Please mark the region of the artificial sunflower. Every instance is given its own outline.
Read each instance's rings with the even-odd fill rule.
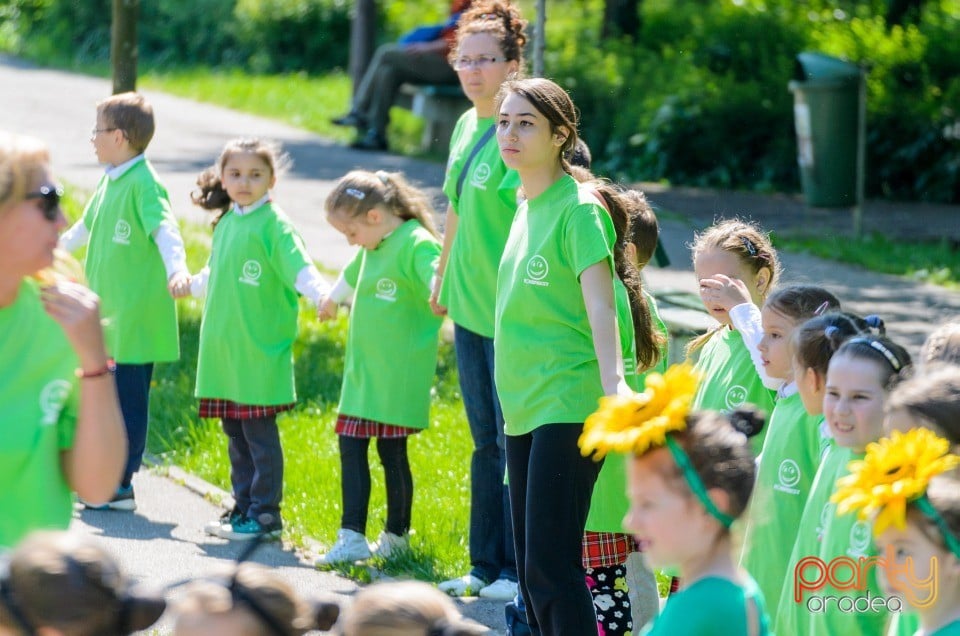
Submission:
[[[838,515],[856,510],[859,518],[864,520],[875,514],[874,533],[879,534],[892,525],[900,529],[906,527],[906,505],[924,495],[932,477],[960,465],[960,456],[949,453],[950,443],[926,428],[915,428],[906,433],[894,431],[889,438],[883,438],[868,445],[863,460],[850,461],[849,468],[851,474],[838,480],[836,492],[831,496],[831,502],[836,503]]]
[[[601,398],[599,408],[585,420],[583,432],[578,442],[583,456],[593,455],[597,461],[610,452],[642,454],[651,447],[664,445],[667,433],[685,429],[687,415],[697,387],[699,376],[690,363],[670,366],[664,374],[652,373],[646,377],[645,391],[628,396],[610,396]]]

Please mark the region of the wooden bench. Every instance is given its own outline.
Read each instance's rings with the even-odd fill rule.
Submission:
[[[406,109],[426,121],[421,142],[422,150],[443,154],[447,153],[455,124],[461,115],[472,106],[459,85],[424,85],[402,84],[395,105]]]

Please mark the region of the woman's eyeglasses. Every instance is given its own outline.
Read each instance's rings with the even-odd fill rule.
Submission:
[[[61,199],[64,193],[63,189],[57,186],[43,185],[35,192],[26,193],[25,200],[37,199],[41,200],[40,208],[45,219],[52,222],[57,220]]]
[[[458,71],[476,68],[481,70],[486,68],[495,63],[507,61],[505,57],[485,56],[479,56],[474,58],[463,57],[456,58],[453,62],[453,68]]]

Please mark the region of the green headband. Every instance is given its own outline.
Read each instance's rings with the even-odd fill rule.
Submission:
[[[943,517],[938,513],[929,500],[925,493],[912,502],[921,512],[925,516],[937,526],[949,550],[960,560],[960,541],[951,531]]]
[[[672,435],[666,434],[666,445],[680,469],[689,487],[710,515],[719,521],[724,527],[729,529],[734,522],[734,518],[720,511],[709,497],[703,481],[694,469],[688,456],[680,445],[674,439]]]

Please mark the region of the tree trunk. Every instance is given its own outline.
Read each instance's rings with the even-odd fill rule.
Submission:
[[[601,38],[627,36],[634,39],[640,34],[640,7],[643,0],[606,0],[605,4],[601,34]]]
[[[536,0],[536,18],[534,32],[534,36],[533,77],[544,77],[545,31],[547,18],[546,13],[546,4],[545,0]]]
[[[138,49],[137,44],[137,26],[140,0],[113,0],[112,7],[111,52],[111,60],[113,87],[113,94],[136,90]]]
[[[351,76],[354,94],[371,60],[374,48],[376,19],[376,9],[375,0],[355,0],[354,13],[351,25],[351,31],[349,61],[349,71]]]

